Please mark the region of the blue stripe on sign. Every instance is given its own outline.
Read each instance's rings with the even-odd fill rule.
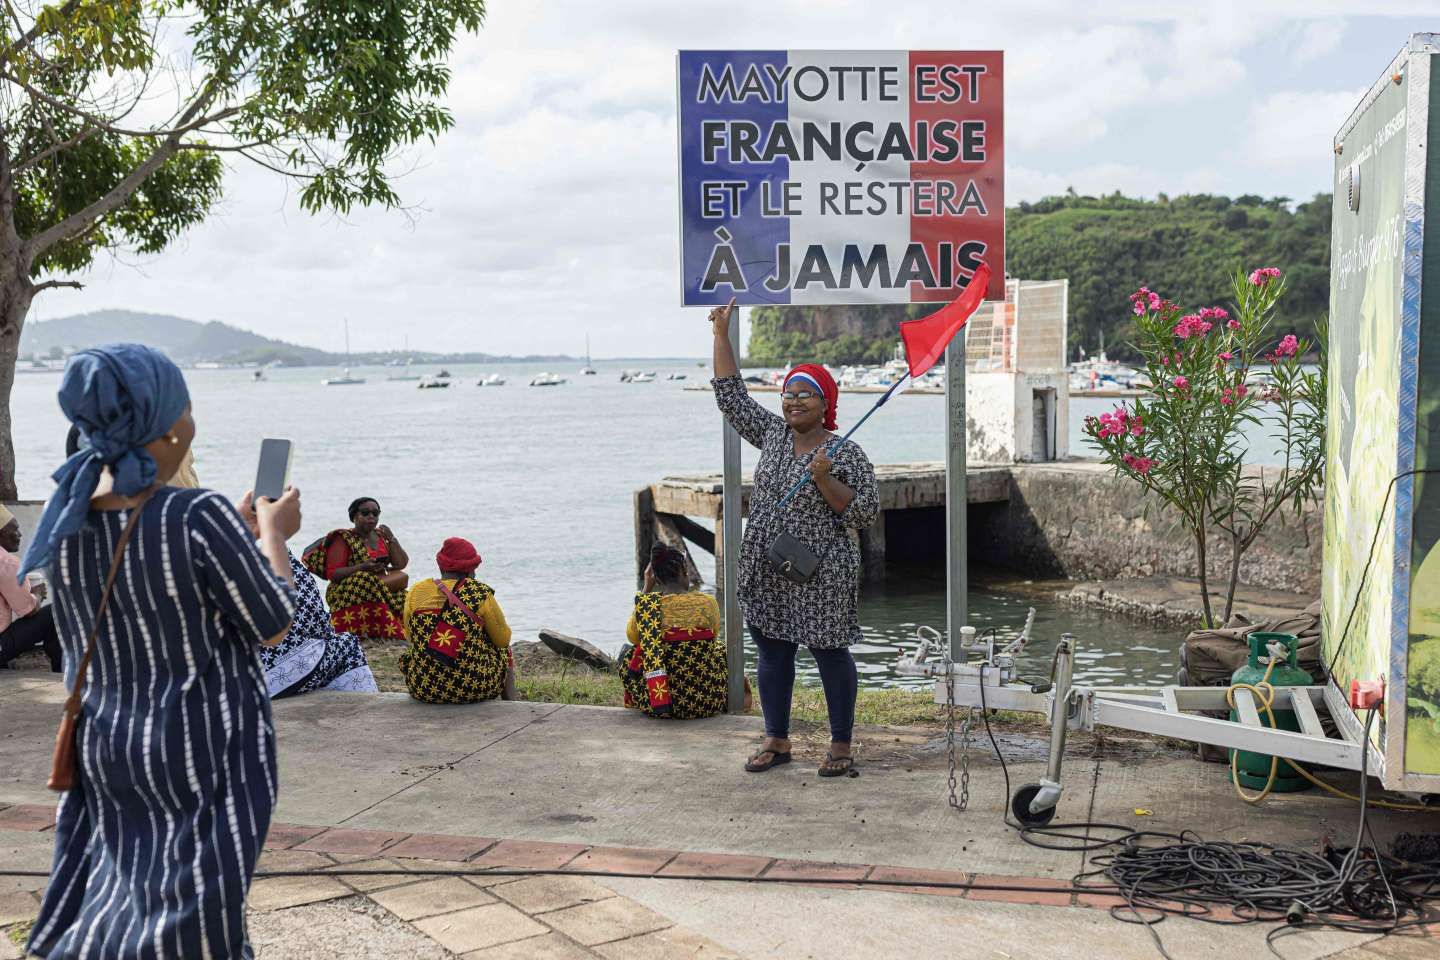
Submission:
[[[702,126],[706,120],[744,120],[757,124],[763,141],[772,123],[787,121],[788,108],[783,95],[766,102],[753,95],[737,103],[727,97],[699,102],[701,79],[708,64],[710,76],[720,78],[728,67],[737,89],[741,89],[748,71],[755,70],[765,81],[765,90],[770,91],[766,65],[783,72],[788,59],[785,51],[680,51],[678,60],[680,112],[682,275],[684,305],[725,304],[733,294],[741,304],[789,303],[789,289],[774,294],[762,285],[774,270],[777,245],[790,242],[788,218],[762,216],[761,182],[770,181],[774,205],[779,203],[780,185],[789,175],[789,161],[782,157],[767,163],[732,163],[722,149],[713,164],[704,163]],[[721,242],[715,231],[726,230],[745,278],[745,291],[723,283],[708,291],[701,288],[715,248]],[[702,216],[702,183],[725,181],[743,183],[736,216],[727,207],[718,218]]]

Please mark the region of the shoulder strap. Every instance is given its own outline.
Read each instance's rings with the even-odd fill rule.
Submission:
[[[461,600],[440,578],[433,581],[442,594],[446,597],[450,604],[458,608],[477,626],[484,630],[485,626],[483,619],[468,605]]]
[[[89,664],[95,651],[100,625],[108,606],[125,548],[139,520],[145,506],[156,488],[151,488],[140,495],[118,539],[93,623],[88,636],[86,648],[77,667],[74,688],[70,693],[65,706],[65,713],[78,716],[80,709],[80,700]]]

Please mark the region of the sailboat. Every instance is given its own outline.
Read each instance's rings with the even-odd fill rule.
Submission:
[[[583,375],[596,375],[597,371],[593,367],[590,352],[590,340],[587,333],[586,340],[586,360],[585,365],[580,372]]]
[[[354,378],[349,367],[350,357],[350,344],[348,330],[348,318],[344,320],[346,365],[344,376],[322,379],[321,384],[327,386],[357,385],[366,383],[365,378]]]
[[[418,381],[422,379],[420,375],[412,373],[410,368],[413,362],[413,357],[409,355],[408,336],[407,334],[404,341],[404,351],[406,355],[404,361],[394,360],[387,365],[403,367],[404,373],[395,374],[387,377],[388,381]]]

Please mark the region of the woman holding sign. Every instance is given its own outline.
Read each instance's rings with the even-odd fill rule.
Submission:
[[[767,737],[745,767],[755,773],[790,761],[789,721],[798,647],[808,647],[820,672],[830,721],[831,745],[818,773],[823,777],[845,776],[853,766],[851,741],[858,677],[849,647],[861,638],[856,614],[860,557],[856,532],[872,523],[879,510],[874,469],[857,443],[839,441],[834,434],[838,389],[831,375],[820,365],[801,365],[787,374],[782,391],[782,417],[767,410],[750,397],[738,369],[728,331],[732,302],[710,313],[714,337],[714,388],[719,409],[743,439],[761,451],[739,561],[738,598],[758,654],[758,684]],[[809,481],[788,501],[786,493],[801,479]]]

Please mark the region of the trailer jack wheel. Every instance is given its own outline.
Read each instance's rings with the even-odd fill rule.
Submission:
[[[1041,792],[1042,788],[1041,784],[1029,784],[1019,788],[1013,795],[1011,802],[1011,811],[1014,816],[1023,826],[1032,827],[1044,826],[1054,819],[1056,808],[1051,806],[1036,813],[1031,811],[1030,806],[1035,797]]]

